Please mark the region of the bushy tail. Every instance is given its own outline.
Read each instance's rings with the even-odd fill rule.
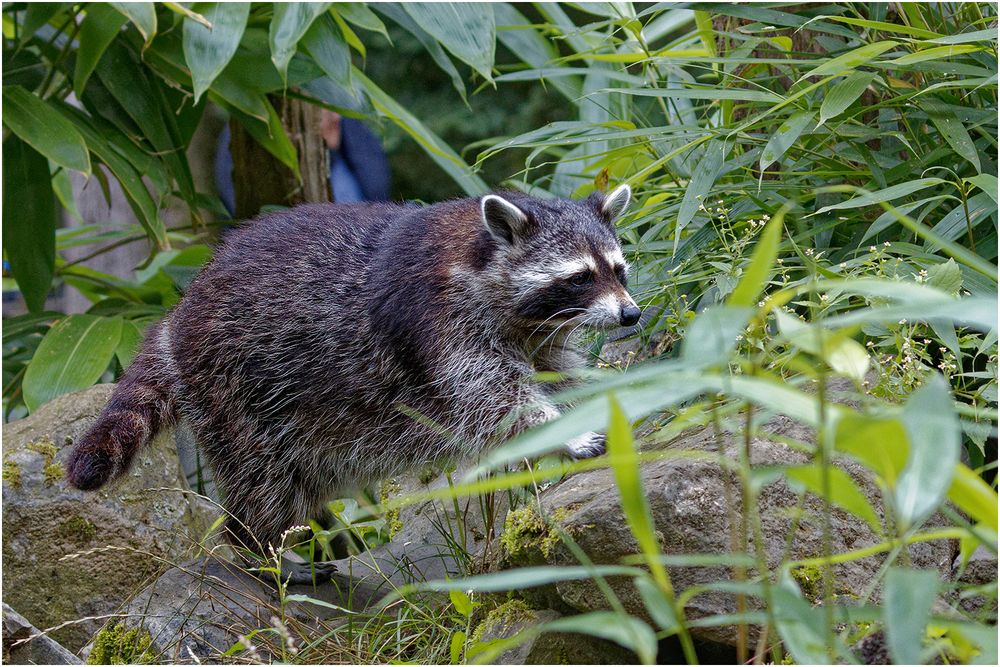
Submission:
[[[94,490],[127,471],[136,452],[150,441],[162,427],[169,425],[175,420],[175,404],[172,393],[173,377],[166,322],[150,329],[142,348],[117,385],[109,402],[90,429],[76,442],[66,464],[67,478],[72,485],[82,490]]]

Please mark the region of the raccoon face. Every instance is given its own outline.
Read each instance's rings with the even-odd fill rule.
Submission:
[[[526,326],[555,328],[571,322],[581,325],[606,329],[637,324],[641,311],[626,289],[628,270],[615,230],[615,220],[626,210],[632,194],[628,185],[622,185],[607,196],[593,195],[584,201],[542,200],[516,195],[506,197],[488,195],[482,199],[481,210],[484,224],[504,252],[500,253],[500,269],[505,279],[513,316]]]

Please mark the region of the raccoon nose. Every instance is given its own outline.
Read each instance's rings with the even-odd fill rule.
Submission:
[[[641,310],[635,305],[631,304],[622,307],[620,313],[620,321],[623,326],[631,326],[635,324],[640,320]]]

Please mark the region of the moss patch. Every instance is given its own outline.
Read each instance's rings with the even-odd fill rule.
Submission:
[[[564,508],[559,508],[552,513],[550,525],[545,521],[532,506],[527,506],[508,513],[504,525],[504,531],[500,538],[501,544],[509,557],[514,558],[524,555],[533,550],[538,550],[546,560],[560,540],[556,525],[568,516],[568,511]]]
[[[790,573],[793,579],[798,585],[804,597],[814,603],[819,602],[823,597],[823,586],[822,573],[819,567],[814,565],[805,565],[792,569]]]
[[[58,534],[66,540],[76,543],[83,543],[91,540],[96,536],[97,532],[96,526],[90,521],[80,516],[73,516],[61,524],[57,530]]]
[[[26,448],[45,457],[48,464],[54,458],[58,450],[50,437],[45,437],[36,441],[32,441],[26,445]]]
[[[470,638],[473,644],[480,642],[484,634],[496,632],[503,628],[507,628],[522,622],[529,622],[535,619],[537,615],[524,601],[514,599],[502,604],[490,612],[486,617],[475,629]]]
[[[55,462],[54,460],[58,450],[51,438],[45,437],[27,444],[26,448],[41,455],[44,459],[43,474],[43,480],[46,485],[50,485],[58,482],[64,477],[64,470],[61,464]]]
[[[87,659],[87,664],[150,664],[156,662],[156,656],[149,648],[152,643],[150,633],[139,628],[126,629],[125,624],[118,624],[113,626],[107,625],[94,637],[92,649]]]
[[[21,482],[21,470],[17,463],[11,460],[5,460],[2,465],[2,479],[10,484],[13,488],[20,488]]]
[[[403,528],[403,524],[400,518],[400,511],[398,507],[393,509],[386,509],[384,516],[388,533],[390,538]],[[379,500],[383,507],[387,504],[393,494],[398,494],[401,489],[400,484],[394,480],[387,480],[382,484],[379,494]]]

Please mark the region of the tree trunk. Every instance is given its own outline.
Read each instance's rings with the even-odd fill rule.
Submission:
[[[296,150],[302,180],[297,179],[292,171],[253,139],[237,120],[230,120],[231,137],[230,148],[233,159],[233,175],[236,208],[235,217],[240,220],[255,216],[265,204],[289,206],[307,202],[327,202],[333,200],[329,179],[328,151],[320,130],[321,108],[293,98],[273,96],[269,99],[279,114],[284,128]]]

